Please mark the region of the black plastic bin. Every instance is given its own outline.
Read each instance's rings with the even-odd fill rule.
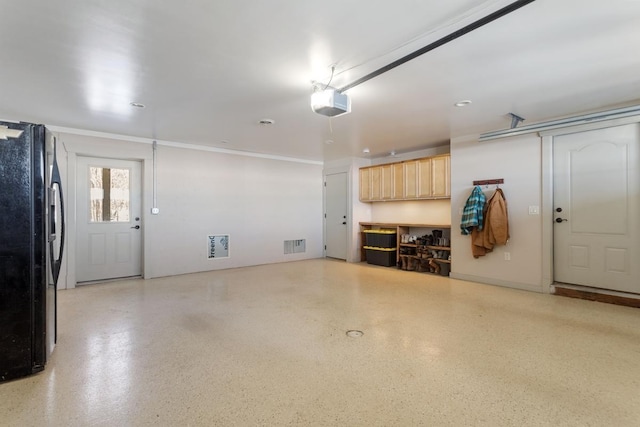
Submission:
[[[395,248],[397,241],[397,234],[396,230],[378,229],[373,230],[364,230],[365,236],[365,245],[367,246],[381,248]]]
[[[450,264],[446,263],[439,263],[441,268],[440,271],[440,275],[445,276],[449,276],[450,274]]]
[[[367,263],[382,266],[396,266],[396,248],[385,248],[377,247],[365,246]]]

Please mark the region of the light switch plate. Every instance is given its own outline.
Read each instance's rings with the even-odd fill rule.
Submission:
[[[539,206],[529,206],[529,215],[539,215]]]

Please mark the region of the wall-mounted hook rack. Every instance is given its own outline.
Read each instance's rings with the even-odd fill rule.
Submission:
[[[479,186],[486,185],[497,185],[502,184],[504,183],[504,179],[490,179],[488,180],[479,180],[473,181],[473,185],[481,185]]]

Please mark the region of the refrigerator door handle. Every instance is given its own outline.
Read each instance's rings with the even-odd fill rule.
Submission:
[[[65,218],[64,199],[60,174],[57,162],[56,137],[53,140],[53,158],[51,182],[51,186],[57,185],[60,202],[60,216],[61,220],[60,229],[60,248],[58,258],[54,260],[53,241],[49,241],[50,249],[50,258],[54,285],[57,289],[58,276],[59,277],[64,249],[65,239]]]

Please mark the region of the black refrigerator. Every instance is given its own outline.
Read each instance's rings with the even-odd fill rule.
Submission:
[[[59,170],[56,159],[56,142],[54,137],[47,132],[45,126],[27,123],[0,122],[0,381],[6,381],[42,371],[56,343],[56,289],[64,246],[64,208]]]

